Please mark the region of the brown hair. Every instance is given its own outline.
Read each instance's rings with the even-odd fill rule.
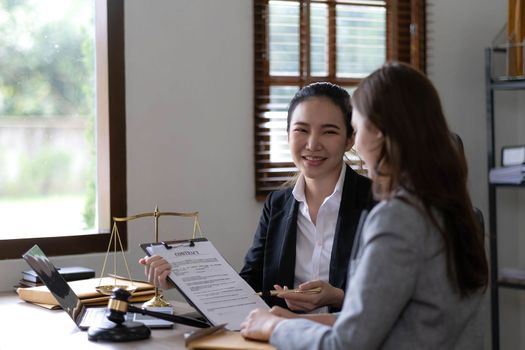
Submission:
[[[393,62],[384,65],[362,81],[352,96],[353,105],[364,117],[381,131],[384,137],[378,160],[374,167],[377,176],[388,175],[389,180],[386,186],[374,182],[374,192],[381,198],[393,197],[395,191],[402,188],[412,193],[421,201],[424,212],[441,232],[445,245],[447,260],[447,270],[452,281],[456,283],[461,295],[465,296],[481,288],[486,288],[488,281],[488,267],[484,249],[482,229],[477,221],[467,188],[467,166],[464,158],[453,141],[443,113],[439,96],[431,82],[420,72],[409,65]],[[433,212],[435,208],[443,216],[443,225],[439,224]]]

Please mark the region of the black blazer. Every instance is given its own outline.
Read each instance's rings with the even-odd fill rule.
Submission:
[[[292,187],[270,193],[265,202],[253,243],[245,257],[245,264],[239,275],[244,279],[257,291],[272,291],[274,283],[292,288],[294,283],[294,278],[296,251],[297,219],[299,204],[292,195]],[[362,209],[368,209],[372,206],[371,193],[371,181],[367,178],[358,174],[347,166],[330,262],[329,283],[333,286],[345,290],[347,273],[350,255],[356,230]],[[285,300],[275,297],[266,297],[265,300],[269,306],[278,305],[286,308]],[[339,309],[330,309],[331,313]]]

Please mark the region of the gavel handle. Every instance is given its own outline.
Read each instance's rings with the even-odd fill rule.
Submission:
[[[128,311],[130,312],[142,314],[173,322],[199,328],[207,328],[211,326],[208,323],[191,318],[158,312],[151,311],[146,309],[139,308],[131,305],[128,305]]]

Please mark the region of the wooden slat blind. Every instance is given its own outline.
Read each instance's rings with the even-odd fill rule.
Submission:
[[[426,58],[425,35],[425,0],[253,0],[254,10],[254,128],[255,180],[256,198],[263,201],[269,192],[280,188],[295,175],[296,169],[288,153],[286,129],[286,113],[289,101],[300,87],[316,81],[328,81],[342,86],[350,92],[357,86],[361,79],[386,60],[392,59],[410,63],[425,71]],[[358,158],[351,156],[349,162],[354,166],[361,166]],[[319,51],[324,49],[324,59]],[[327,26],[325,35],[322,26]]]
[[[387,55],[389,59],[396,60],[409,63],[417,67],[425,73],[426,67],[426,8],[424,0],[392,0],[387,2],[387,42],[388,50]]]

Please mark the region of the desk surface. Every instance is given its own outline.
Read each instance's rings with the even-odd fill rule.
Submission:
[[[196,328],[175,324],[173,329],[165,329],[153,330],[150,339],[123,343],[114,343],[92,342],[88,340],[86,331],[79,330],[69,316],[62,310],[49,310],[20,300],[15,292],[0,292],[0,350],[17,349],[66,349],[70,350],[97,349],[141,349],[156,350],[168,349],[172,350],[185,349],[183,334]],[[184,313],[192,310],[185,303],[173,302],[176,313]]]

